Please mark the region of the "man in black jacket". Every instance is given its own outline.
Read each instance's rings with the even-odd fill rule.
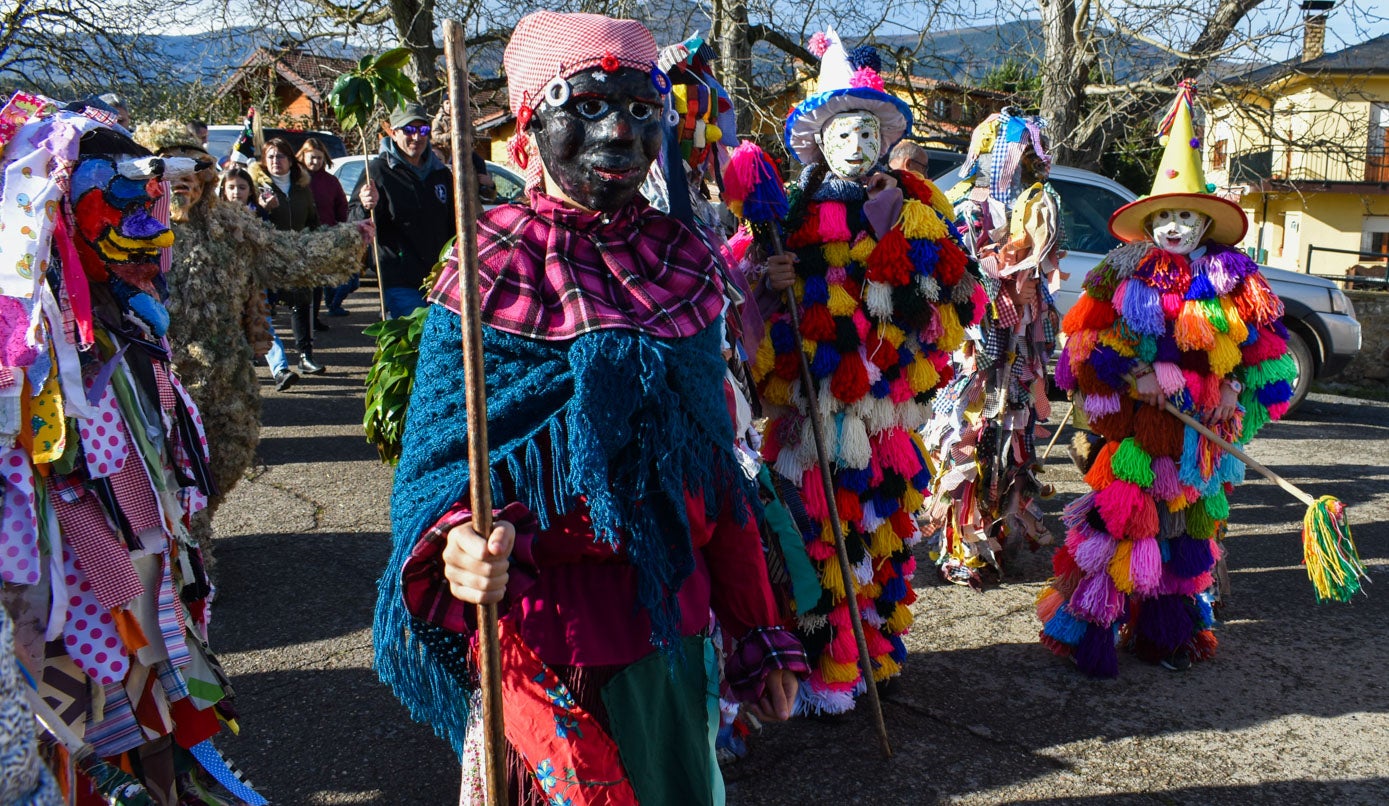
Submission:
[[[378,276],[389,317],[405,316],[426,304],[421,286],[442,249],[454,233],[453,181],[451,171],[430,149],[430,117],[423,106],[411,102],[394,111],[390,118],[391,137],[383,142],[378,156],[372,159],[352,194],[352,218],[364,218],[374,210],[379,257]]]

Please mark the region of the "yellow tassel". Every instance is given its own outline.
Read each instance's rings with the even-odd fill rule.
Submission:
[[[888,342],[895,348],[899,348],[905,340],[906,336],[905,332],[900,328],[891,324],[884,324],[879,326],[879,334],[880,338]]]
[[[752,368],[754,381],[759,383],[773,370],[775,363],[775,351],[770,337],[764,336],[759,345],[755,355]]]
[[[858,306],[856,302],[843,286],[831,284],[829,288],[829,295],[827,306],[832,316],[851,316]]]
[[[907,238],[913,240],[919,239],[938,240],[946,235],[946,228],[940,217],[932,207],[920,201],[910,199],[904,202],[901,218],[903,235]]]
[[[820,669],[822,677],[829,683],[852,683],[860,678],[859,666],[855,663],[839,663],[830,658],[827,652],[820,658]]]
[[[818,341],[807,339],[802,339],[802,347],[807,357],[813,360],[815,353],[819,343]]]
[[[1134,588],[1130,570],[1132,547],[1132,543],[1127,540],[1121,540],[1117,542],[1115,552],[1108,565],[1107,570],[1116,587],[1120,592],[1128,594],[1133,592]]]
[[[947,220],[953,220],[957,217],[948,196],[937,187],[933,181],[928,178],[923,177],[926,185],[930,188],[932,192],[930,201],[933,209]]]
[[[880,558],[890,556],[903,548],[904,544],[901,537],[897,535],[889,522],[885,521],[876,528],[872,534],[870,553],[873,557]]]
[[[1124,357],[1134,357],[1136,354],[1136,341],[1127,339],[1115,329],[1110,329],[1103,332],[1099,339],[1100,343],[1108,346]]]
[[[848,265],[850,258],[850,252],[848,243],[844,242],[836,242],[825,244],[822,248],[823,255],[826,262],[830,267],[843,267]]]
[[[1220,302],[1223,313],[1228,325],[1228,335],[1236,345],[1242,344],[1247,340],[1249,333],[1248,328],[1240,316],[1237,308],[1229,298],[1221,298]]]
[[[793,283],[792,289],[796,300],[800,301],[804,299],[805,283],[803,278],[797,277]]]
[[[880,585],[873,583],[862,587],[860,592],[865,596],[871,599],[876,599],[882,594],[882,589]]]
[[[937,346],[947,352],[952,352],[959,348],[964,342],[964,330],[960,322],[956,311],[953,305],[944,303],[934,305],[941,320],[942,334],[937,340]]]
[[[723,134],[721,128],[712,123],[707,123],[706,128],[705,137],[708,142],[713,143],[722,140]]]
[[[790,382],[777,376],[771,376],[762,387],[762,393],[764,400],[773,404],[783,406],[791,406]]]
[[[918,353],[916,357],[907,369],[907,377],[912,390],[917,393],[927,392],[934,389],[940,377],[933,364],[922,354]]]
[[[909,513],[915,513],[919,511],[925,502],[925,496],[908,482],[907,489],[902,497],[902,504],[905,511]]]
[[[914,621],[914,615],[909,607],[897,604],[892,616],[886,620],[885,626],[887,633],[896,635],[901,634],[908,630]]]
[[[889,655],[885,655],[874,659],[877,665],[874,671],[874,677],[876,682],[881,682],[901,673],[901,666]]]
[[[1209,360],[1211,371],[1216,375],[1225,376],[1238,365],[1242,359],[1242,355],[1236,343],[1231,336],[1218,332],[1214,337],[1214,344],[1209,353]]]
[[[852,246],[850,252],[850,257],[852,261],[864,266],[876,246],[876,241],[870,236],[865,236]]]
[[[831,554],[821,565],[820,573],[822,587],[832,595],[832,601],[837,602],[843,599],[845,595],[844,585],[839,563],[838,556]]]

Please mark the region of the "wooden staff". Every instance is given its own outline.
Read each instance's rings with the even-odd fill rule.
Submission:
[[[466,52],[462,24],[450,19],[443,24],[451,110],[456,236],[465,375],[471,505],[474,530],[486,540],[493,530],[481,327],[476,225],[479,209],[476,174],[471,156],[473,148]],[[482,696],[486,797],[489,806],[502,806],[507,794],[506,754],[497,609],[495,604],[479,604],[477,614],[479,655],[478,659]]]
[[[1042,456],[1042,463],[1046,462],[1061,433],[1069,422],[1075,406],[1074,399],[1069,404],[1065,414],[1059,421],[1053,434]]]
[[[789,288],[785,291],[786,304],[796,341],[802,384],[806,392],[808,417],[810,418],[825,499],[831,524],[853,632],[858,646],[859,663],[884,758],[891,758],[892,750],[874,677],[872,661],[866,641],[856,596],[856,582],[849,559],[833,483],[831,466],[820,416],[817,388],[810,370],[809,362],[802,340],[798,308],[793,289]],[[775,253],[779,255],[785,253],[774,222],[769,228]]]

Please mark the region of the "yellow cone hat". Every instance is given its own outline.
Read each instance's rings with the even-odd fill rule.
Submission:
[[[1235,202],[1212,195],[1208,191],[1201,158],[1201,142],[1195,135],[1192,111],[1195,89],[1191,82],[1183,82],[1173,106],[1163,122],[1159,132],[1165,139],[1164,151],[1151,193],[1147,196],[1120,208],[1111,216],[1109,228],[1116,237],[1127,242],[1146,240],[1150,237],[1144,222],[1152,215],[1162,210],[1185,209],[1197,211],[1210,217],[1212,222],[1205,241],[1231,245],[1237,244],[1244,236],[1248,225],[1246,214]]]

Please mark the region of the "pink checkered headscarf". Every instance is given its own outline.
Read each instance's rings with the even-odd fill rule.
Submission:
[[[617,19],[595,14],[540,11],[524,16],[519,22],[505,50],[504,61],[508,84],[510,109],[518,120],[517,132],[508,146],[512,161],[527,172],[528,186],[539,183],[539,160],[532,161],[524,146],[523,124],[542,99],[545,86],[557,76],[566,78],[587,69],[602,65],[607,69],[628,67],[650,73],[660,55],[653,35],[639,21]]]

